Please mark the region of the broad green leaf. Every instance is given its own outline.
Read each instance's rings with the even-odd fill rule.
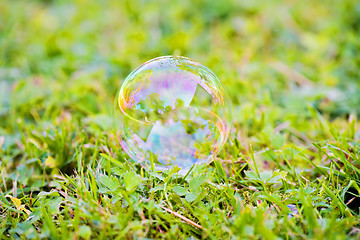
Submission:
[[[47,196],[60,196],[59,192],[55,190],[51,190],[50,192],[43,191],[38,194],[38,196],[39,198]]]
[[[134,172],[132,171],[128,171],[130,172],[127,172],[123,175],[125,184],[125,187],[127,191],[131,191],[135,189],[142,181],[142,178]]]
[[[250,179],[248,180],[262,181],[255,172],[251,171],[245,171],[245,175]]]
[[[272,178],[273,174],[271,171],[264,171],[260,173],[260,177],[262,181],[263,180],[265,182],[271,178]]]
[[[108,177],[110,176],[104,175],[100,175],[99,178],[100,183],[107,187],[108,189],[113,190],[120,186],[119,181],[117,181],[115,177],[113,178]]]
[[[189,193],[185,188],[179,186],[175,186],[173,189],[176,194],[180,196],[183,196]]]
[[[189,192],[191,193],[187,193],[185,199],[187,200],[185,201],[192,202],[197,198],[198,194],[193,193]]]
[[[196,192],[200,191],[200,187],[203,182],[205,182],[206,178],[206,175],[204,174],[200,175],[199,175],[195,177],[190,180],[189,185],[190,191],[195,192]]]

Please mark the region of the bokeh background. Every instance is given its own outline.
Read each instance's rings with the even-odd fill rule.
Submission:
[[[196,60],[212,69],[223,82],[231,97],[234,122],[230,142],[238,141],[243,151],[247,151],[250,143],[257,150],[272,147],[280,148],[289,143],[306,147],[313,141],[319,141],[331,137],[331,128],[323,118],[340,128],[347,125],[349,120],[356,120],[360,113],[360,43],[359,39],[360,23],[360,4],[357,0],[295,1],[229,1],[198,0],[194,1],[143,1],[139,0],[123,1],[49,1],[10,1],[2,0],[0,7],[0,162],[9,170],[18,166],[18,161],[23,162],[42,156],[50,168],[72,172],[72,156],[79,149],[88,149],[89,155],[95,147],[111,148],[106,141],[112,129],[112,108],[116,92],[127,75],[144,61],[163,55],[182,55]],[[90,155],[87,161],[96,162]],[[222,157],[227,157],[226,150]]]

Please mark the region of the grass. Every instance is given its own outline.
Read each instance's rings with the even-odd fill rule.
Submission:
[[[198,239],[356,239],[360,237],[359,215],[360,197],[360,70],[360,5],[356,0],[296,1],[175,1],[159,3],[155,1],[6,1],[0,1],[0,236],[4,239]],[[176,168],[163,172],[147,171],[129,160],[113,136],[112,115],[113,100],[125,76],[143,62],[155,57],[170,54],[182,55],[195,59],[212,69],[223,82],[229,93],[232,103],[233,126],[228,141],[216,160],[205,167],[197,166],[185,177],[179,177]]]

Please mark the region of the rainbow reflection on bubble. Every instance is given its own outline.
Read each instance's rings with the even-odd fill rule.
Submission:
[[[119,91],[115,103],[115,110],[114,121],[121,146],[132,159],[146,168],[153,167],[157,170],[164,170],[176,165],[181,168],[180,173],[185,173],[195,164],[207,163],[216,155],[224,144],[228,136],[231,122],[230,113],[230,104],[228,96],[221,82],[210,69],[188,58],[173,56],[164,56],[148,61],[136,69],[126,78]]]

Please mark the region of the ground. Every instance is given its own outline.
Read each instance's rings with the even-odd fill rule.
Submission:
[[[77,0],[17,1],[5,0],[0,2],[0,237],[6,239],[198,239],[358,239],[360,235],[359,217],[360,151],[360,4],[357,0],[293,1],[228,1],[199,0],[195,1],[89,1]],[[232,126],[229,138],[217,159],[205,167],[196,167],[185,177],[179,177],[175,169],[159,172],[143,169],[125,154],[113,136],[113,102],[117,91],[128,74],[142,63],[155,57],[172,54],[190,57],[209,67],[222,80],[232,102]]]

